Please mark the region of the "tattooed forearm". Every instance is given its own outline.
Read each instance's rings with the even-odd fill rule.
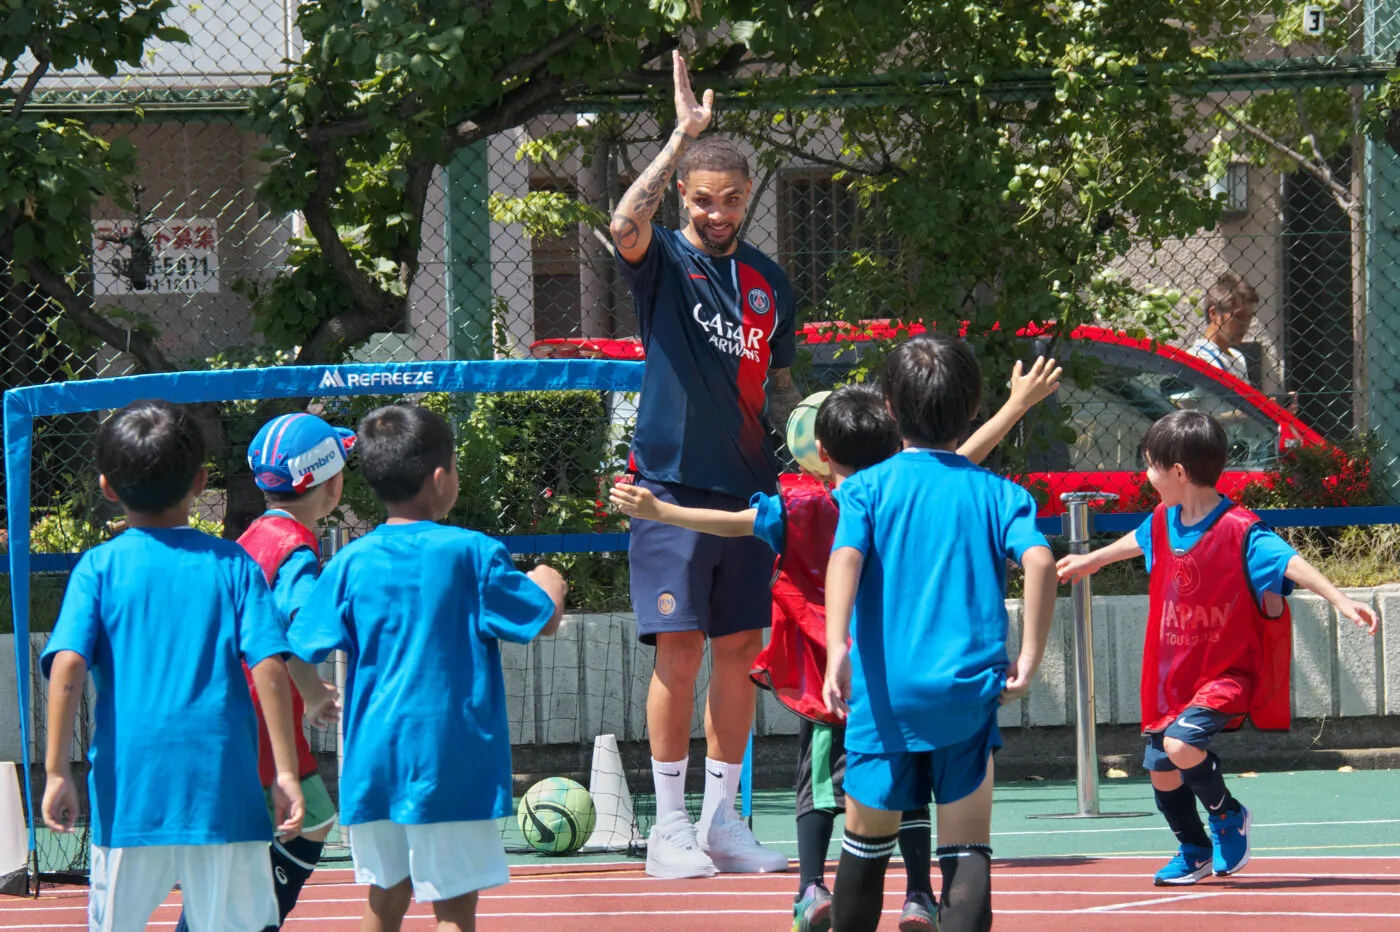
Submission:
[[[672,134],[666,146],[642,174],[629,188],[614,212],[610,226],[610,231],[615,243],[624,250],[635,248],[641,243],[644,224],[649,225],[668,187],[681,156],[693,139],[677,128]]]
[[[801,394],[794,384],[789,369],[774,369],[770,374],[767,390],[768,402],[768,415],[773,429],[780,432],[785,431],[789,416],[802,400]]]

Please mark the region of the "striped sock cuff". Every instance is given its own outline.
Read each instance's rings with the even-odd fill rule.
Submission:
[[[859,835],[848,830],[844,833],[842,845],[843,852],[848,853],[855,857],[867,860],[876,860],[890,857],[896,849],[898,842],[898,836],[894,835],[883,837],[871,837]]]
[[[900,832],[910,829],[932,829],[932,824],[930,819],[923,819],[921,820],[910,820],[902,821],[900,825]]]
[[[960,844],[962,845],[941,846],[936,849],[936,855],[938,859],[967,857],[974,854],[980,854],[990,860],[992,856],[992,849],[990,845],[978,844]]]

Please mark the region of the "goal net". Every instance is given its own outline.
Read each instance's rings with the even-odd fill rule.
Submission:
[[[587,850],[637,854],[654,810],[649,796],[632,797],[629,789],[651,792],[650,761],[645,742],[645,699],[654,653],[637,642],[628,598],[625,521],[606,507],[606,487],[624,467],[642,366],[636,362],[574,359],[435,362],[183,372],[31,386],[5,392],[6,524],[18,715],[13,759],[21,761],[26,810],[35,815],[42,792],[47,690],[36,663],[55,621],[69,570],[83,552],[122,531],[120,508],[105,501],[98,490],[92,449],[97,427],[109,412],[137,399],[155,397],[193,406],[206,432],[210,453],[210,488],[198,501],[191,521],[211,533],[239,530],[264,507],[246,465],[246,444],[265,420],[290,410],[312,410],[336,425],[353,427],[362,415],[380,404],[409,399],[447,415],[457,430],[461,497],[446,521],[500,538],[523,568],[545,560],[563,571],[571,586],[568,613],[556,637],[502,647],[517,799],[538,779],[566,775],[590,788],[599,818]],[[37,877],[84,879],[89,861],[85,792],[83,817],[74,836],[49,834],[38,817],[29,818],[30,872]],[[383,515],[351,458],[342,505],[325,530],[326,549],[368,531]],[[334,729],[313,729],[308,735],[334,795],[340,743]],[[94,699],[90,689],[75,724],[74,776],[85,778]],[[501,823],[502,838],[511,851],[529,850],[513,816]],[[346,855],[337,832],[327,853]],[[321,672],[330,680],[338,676],[333,660]]]

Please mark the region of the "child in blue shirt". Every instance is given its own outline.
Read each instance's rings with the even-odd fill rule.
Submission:
[[[1246,716],[1260,729],[1286,730],[1290,724],[1289,675],[1292,629],[1286,597],[1297,583],[1321,595],[1344,617],[1376,633],[1376,617],[1370,608],[1350,600],[1252,513],[1221,496],[1214,487],[1228,460],[1228,439],[1219,422],[1202,412],[1182,410],[1160,418],[1148,431],[1141,446],[1149,480],[1162,501],[1137,530],[1089,554],[1067,556],[1059,562],[1060,579],[1071,582],[1114,562],[1143,554],[1149,570],[1149,615],[1144,644],[1141,722],[1146,741],[1144,768],[1149,772],[1157,805],[1179,842],[1178,853],[1153,876],[1155,885],[1191,885],[1213,873],[1223,876],[1238,872],[1249,863],[1251,814],[1227,789],[1219,759],[1210,748],[1215,734],[1240,727]],[[1209,811],[1209,839],[1197,808],[1198,800]]]
[[[276,769],[270,790],[278,831],[294,836],[301,827],[303,799],[298,777],[283,625],[259,566],[238,546],[188,527],[192,502],[205,489],[204,444],[199,425],[186,410],[163,401],[137,401],[109,417],[98,433],[95,456],[103,495],[124,505],[129,530],[85,553],[70,576],[58,621],[40,660],[50,682],[44,820],[55,831],[72,832],[79,805],[70,767],[72,726],[89,669],[97,692],[89,781],[92,833],[90,927],[118,932],[141,929],[178,882],[189,926],[195,932],[259,932],[279,920],[267,847],[274,833],[257,770],[257,723],[241,664],[247,661],[262,700]]]
[[[832,927],[840,932],[871,932],[880,922],[886,866],[896,845],[901,811],[936,801],[942,891],[938,920],[942,932],[978,932],[990,928],[990,820],[992,793],[992,752],[1002,744],[996,722],[998,705],[1025,693],[1043,655],[1056,594],[1054,557],[1035,524],[1036,506],[1028,491],[975,465],[955,451],[980,403],[981,374],[966,343],[943,336],[920,336],[897,347],[885,361],[879,380],[903,442],[903,451],[847,479],[838,493],[840,516],[826,575],[827,669],[823,690],[828,709],[846,716],[846,825],[832,905]],[[1020,655],[1007,665],[1006,562],[1020,561],[1025,571],[1025,617]]]
[[[412,896],[433,903],[439,929],[473,929],[479,890],[507,883],[508,868],[495,820],[511,813],[511,753],[499,640],[522,643],[557,630],[567,587],[554,569],[540,565],[526,575],[515,568],[504,546],[476,532],[437,523],[455,503],[459,492],[453,431],[441,416],[423,407],[390,405],[368,413],[356,430],[361,472],[387,510],[388,521],[344,548],[327,566],[288,634],[295,651],[312,664],[339,648],[349,653],[343,707],[345,750],[340,782],[341,821],[348,826],[357,882],[371,884],[361,932],[398,929]]]

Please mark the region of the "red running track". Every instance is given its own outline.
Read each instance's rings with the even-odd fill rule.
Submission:
[[[1187,888],[1155,888],[1149,878],[1161,859],[1126,858],[996,860],[992,876],[997,930],[1073,931],[1079,932],[1208,928],[1213,932],[1269,932],[1342,926],[1348,932],[1400,929],[1400,858],[1257,858],[1237,877],[1208,880]],[[477,925],[484,932],[517,932],[546,929],[556,932],[651,932],[655,930],[750,932],[777,932],[788,929],[795,875],[726,875],[706,880],[662,882],[645,877],[638,862],[615,865],[582,865],[554,871],[517,867],[511,885],[483,894]],[[318,871],[285,927],[296,932],[349,932],[356,929],[365,894],[346,869]],[[46,887],[39,899],[0,898],[0,930],[85,930],[86,888]],[[903,872],[895,865],[888,878],[885,928],[891,928],[902,901]],[[173,928],[180,908],[177,893],[152,916],[150,928]],[[409,932],[434,928],[430,909],[415,903],[403,928]]]

